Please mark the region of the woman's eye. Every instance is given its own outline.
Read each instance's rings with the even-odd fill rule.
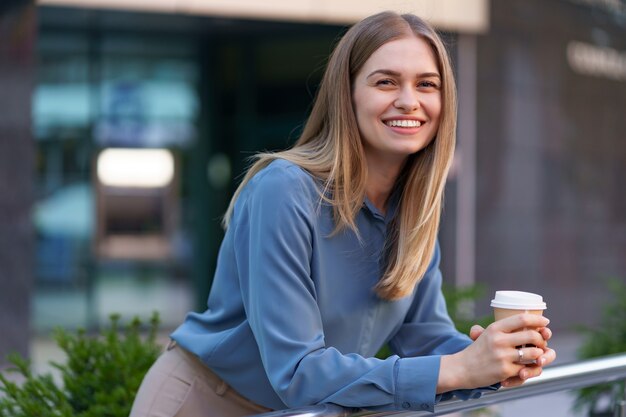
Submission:
[[[393,80],[389,79],[381,79],[376,82],[376,85],[380,85],[384,86],[393,85]]]
[[[436,83],[432,81],[422,81],[418,83],[418,87],[421,88],[431,88],[438,89],[439,87],[440,86]]]

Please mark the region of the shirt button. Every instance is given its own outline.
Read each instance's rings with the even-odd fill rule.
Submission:
[[[409,409],[411,405],[409,402],[404,402],[403,401],[402,406],[404,409]]]
[[[426,403],[422,403],[421,405],[421,409],[425,410],[429,410],[430,408],[428,404]]]

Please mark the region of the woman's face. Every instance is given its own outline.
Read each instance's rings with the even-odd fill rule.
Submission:
[[[441,95],[441,78],[435,56],[429,45],[421,38],[411,36],[392,41],[383,45],[372,54],[357,74],[353,86],[352,98],[359,130],[368,162],[402,164],[408,156],[425,148],[433,139],[438,129],[442,104]]]

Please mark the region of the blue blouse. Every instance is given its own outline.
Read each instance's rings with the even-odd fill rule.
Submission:
[[[333,403],[348,407],[383,409],[432,410],[436,402],[453,394],[465,399],[480,396],[480,390],[463,390],[441,396],[436,391],[441,355],[459,352],[472,342],[456,330],[448,315],[441,289],[438,246],[425,275],[411,295],[396,301],[381,300],[372,290],[383,272],[383,250],[388,226],[397,206],[392,201],[385,217],[367,199],[356,218],[360,239],[351,229],[333,235],[334,224],[331,206],[320,202],[320,182],[298,166],[284,160],[276,160],[254,176],[240,194],[220,250],[213,286],[208,301],[208,309],[202,313],[191,312],[171,336],[181,346],[198,356],[204,363],[242,395],[259,404],[274,409],[292,408],[321,403]],[[386,342],[395,355],[383,360],[373,357]]]

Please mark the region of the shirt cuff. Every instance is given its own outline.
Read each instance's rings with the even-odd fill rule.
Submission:
[[[438,380],[440,364],[440,355],[433,356],[402,358],[397,361],[395,366],[396,374],[395,407],[400,410],[421,410],[433,412],[436,399],[436,389]]]

